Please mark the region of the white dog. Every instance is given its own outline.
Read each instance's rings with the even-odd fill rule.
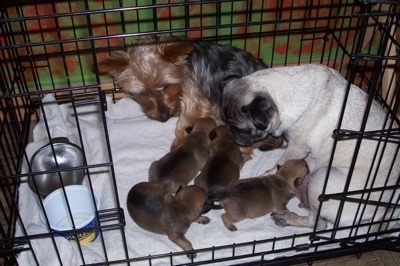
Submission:
[[[285,153],[277,164],[281,165],[289,159],[305,159],[310,169],[310,175],[302,196],[302,204],[310,209],[310,215],[304,217],[288,211],[272,213],[273,218],[279,226],[291,225],[314,228],[316,221],[318,230],[326,229],[328,221],[340,225],[351,225],[366,221],[377,221],[383,218],[388,206],[364,203],[373,201],[390,203],[396,201],[398,192],[393,186],[397,186],[400,172],[400,158],[398,141],[385,142],[385,136],[380,139],[355,134],[340,138],[335,142],[334,130],[339,128],[356,132],[363,131],[363,120],[367,117],[365,131],[379,131],[396,128],[382,107],[375,101],[368,107],[368,95],[355,85],[351,85],[335,70],[325,66],[309,64],[292,67],[275,68],[258,71],[242,78],[231,80],[223,90],[223,115],[230,126],[230,134],[238,144],[246,146],[261,140],[271,134],[275,136],[284,136],[288,142]],[[322,194],[328,195],[338,193],[338,197],[325,197],[318,217],[320,202],[318,197]],[[378,188],[373,192],[367,190],[372,188]],[[340,114],[345,107],[343,118]],[[273,174],[277,169],[270,169]],[[351,194],[344,194],[350,190]]]

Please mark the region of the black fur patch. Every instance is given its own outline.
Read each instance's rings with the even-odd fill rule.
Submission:
[[[241,107],[243,112],[247,113],[253,124],[258,130],[265,130],[268,126],[273,115],[277,110],[276,104],[272,101],[271,97],[263,95],[264,96],[257,96],[249,105]]]
[[[231,46],[219,45],[214,43],[201,41],[194,41],[194,50],[188,57],[188,59],[190,66],[201,80],[200,86],[202,91],[212,104],[219,104],[221,103],[223,84],[220,83],[227,77],[232,76],[239,78],[255,72],[259,70],[268,68],[268,66],[259,59],[254,58],[250,53]]]

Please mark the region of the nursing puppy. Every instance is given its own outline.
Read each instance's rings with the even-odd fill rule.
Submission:
[[[194,178],[194,184],[203,188],[207,191],[208,195],[212,195],[222,190],[224,190],[236,183],[239,179],[240,175],[240,171],[246,159],[243,158],[239,147],[231,138],[229,134],[228,126],[224,125],[220,125],[214,130],[214,134],[212,134],[212,141],[210,147],[210,157],[202,169],[200,174]],[[207,209],[214,208],[211,201]]]
[[[209,218],[201,215],[204,204],[207,199],[207,193],[201,188],[197,186],[189,186],[179,189],[174,196],[157,183],[147,182],[142,182],[133,186],[129,192],[127,198],[127,208],[130,215],[133,220],[137,225],[146,230],[158,234],[167,235],[170,240],[184,250],[189,251],[193,249],[191,242],[184,236],[193,221],[202,224],[206,224],[210,222]],[[190,258],[196,257],[196,253],[190,253],[186,255]]]
[[[186,134],[185,129],[193,125],[198,118],[212,117],[220,124],[222,123],[220,106],[222,93],[220,89],[224,87],[225,78],[231,76],[241,77],[268,67],[260,60],[255,58],[249,53],[231,46],[202,41],[174,36],[165,37],[139,37],[137,42],[130,46],[124,51],[117,51],[107,58],[98,62],[98,70],[100,74],[109,74],[113,76],[117,85],[121,87],[139,103],[147,116],[158,121],[165,122],[171,117],[180,116],[175,133],[176,137],[171,146],[171,150],[180,145]],[[266,145],[258,144],[263,149],[278,148],[282,141],[272,139],[272,142]],[[251,154],[251,149],[245,151]]]
[[[255,218],[260,217],[275,211],[287,211],[286,206],[290,199],[297,195],[297,189],[303,181],[308,173],[308,168],[305,162],[301,160],[290,160],[284,163],[275,174],[258,177],[249,178],[240,180],[239,182],[222,194],[222,198],[220,201],[221,206],[225,209],[225,213],[221,215],[222,221],[227,228],[232,231],[238,230],[234,224],[248,218]]]
[[[290,159],[304,158],[310,170],[310,178],[303,183],[307,185],[301,198],[309,200],[301,203],[310,209],[310,215],[303,217],[289,211],[280,211],[273,214],[276,223],[282,226],[290,225],[314,228],[317,221],[317,229],[326,229],[327,221],[336,222],[340,225],[350,225],[355,222],[377,220],[382,218],[385,208],[347,201],[341,206],[338,200],[323,201],[320,217],[315,216],[320,204],[319,195],[359,190],[364,192],[364,199],[389,202],[391,197],[399,193],[388,189],[382,194],[384,187],[397,185],[400,169],[400,156],[396,151],[398,146],[395,142],[383,143],[381,138],[365,137],[361,140],[352,175],[348,177],[354,155],[358,148],[357,143],[358,135],[354,134],[340,139],[336,144],[332,163],[325,192],[323,190],[334,143],[334,130],[340,128],[355,132],[363,130],[363,119],[369,96],[355,85],[351,85],[335,70],[325,66],[308,64],[292,67],[286,67],[263,70],[228,83],[223,92],[223,101],[222,105],[224,118],[228,121],[232,138],[240,145],[250,145],[270,135],[277,136],[284,136],[288,143],[284,156],[278,161],[278,165]],[[373,100],[364,131],[371,131],[395,128],[392,122],[380,105]],[[381,192],[366,192],[367,188],[382,188]],[[343,119],[340,115],[346,98],[346,104]],[[352,198],[360,198],[362,193],[355,193]]]
[[[213,131],[216,126],[216,122],[211,118],[201,118],[194,124],[193,128],[190,128],[190,134],[184,138],[183,142],[174,150],[168,153],[160,159],[152,163],[149,169],[149,181],[158,183],[165,187],[170,193],[175,193],[180,186],[185,186],[195,177],[205,164],[209,157],[209,148],[211,141],[209,134]]]

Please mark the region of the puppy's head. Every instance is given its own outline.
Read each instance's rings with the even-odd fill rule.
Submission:
[[[99,62],[98,67],[100,74],[109,74],[114,77],[116,84],[120,87],[125,89],[126,93],[130,94],[141,106],[146,115],[152,118],[163,122],[174,116],[179,116],[181,109],[182,84],[187,74],[187,63],[186,58],[194,49],[193,43],[178,38],[168,37],[143,37],[125,51],[120,51],[116,52],[110,57]]]
[[[204,132],[207,134],[212,134],[211,132],[214,130],[217,125],[214,119],[213,119],[209,117],[204,117],[206,118],[200,118],[196,120],[195,124],[191,127],[187,127],[186,129],[186,133],[190,134],[194,132]]]
[[[239,149],[238,145],[233,141],[229,134],[229,127],[226,125],[218,125],[209,135],[209,137],[212,142],[211,147],[210,145],[211,152],[219,150],[221,151],[232,152],[232,147],[237,147],[237,149]]]
[[[283,177],[287,180],[289,184],[293,185],[296,189],[301,185],[306,177],[309,173],[309,169],[307,163],[303,160],[288,160],[281,166],[278,165],[278,171],[275,173]]]
[[[180,187],[176,193],[175,196],[179,198],[184,202],[191,208],[192,208],[194,214],[199,215],[203,212],[203,210],[208,198],[207,192],[202,188],[196,185],[191,185],[184,187]]]
[[[223,118],[226,120],[230,127],[230,134],[234,141],[240,145],[245,146],[249,146],[268,137],[269,134],[273,134],[280,124],[279,112],[276,104],[271,96],[266,90],[260,89],[255,90],[251,87],[258,86],[262,86],[262,84],[250,86],[251,79],[245,77],[231,81],[223,88],[222,112]]]

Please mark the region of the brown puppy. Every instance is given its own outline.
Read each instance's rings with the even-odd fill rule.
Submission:
[[[182,143],[174,150],[168,153],[160,159],[152,163],[149,169],[149,181],[158,183],[165,187],[170,193],[175,193],[180,186],[186,186],[197,174],[205,164],[209,157],[209,146],[211,142],[209,135],[211,131],[213,131],[216,126],[216,122],[211,118],[202,118],[196,121],[189,135],[185,137]]]
[[[211,134],[212,140],[210,147],[210,157],[202,169],[200,174],[194,179],[194,184],[199,186],[205,189],[209,196],[224,190],[233,185],[239,180],[240,175],[240,171],[246,159],[243,158],[239,146],[233,141],[229,135],[229,128],[225,125],[220,125],[214,130],[215,134]],[[213,204],[211,202],[207,209],[214,208]]]
[[[296,195],[297,189],[306,177],[309,171],[306,163],[302,160],[289,160],[283,164],[275,174],[261,177],[257,177],[240,180],[238,183],[228,190],[220,202],[221,206],[225,209],[225,213],[221,215],[224,225],[231,231],[238,230],[234,224],[247,218],[255,218],[263,216],[271,212],[282,210],[287,210],[286,206],[290,199]]]
[[[142,228],[151,232],[159,234],[167,235],[170,240],[184,250],[189,251],[193,249],[191,242],[184,236],[193,221],[203,224],[209,223],[209,218],[201,215],[204,204],[207,199],[207,193],[200,187],[192,185],[178,190],[174,196],[157,183],[149,182],[141,182],[132,187],[127,196],[127,208],[130,215],[135,223]],[[195,252],[187,255],[190,258],[196,257]]]

